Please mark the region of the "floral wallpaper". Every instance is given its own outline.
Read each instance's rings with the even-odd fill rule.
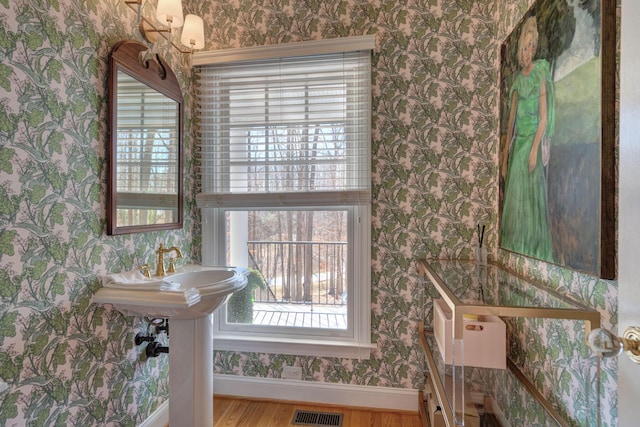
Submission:
[[[463,1],[411,1],[406,4],[395,1],[276,1],[252,2],[231,0],[212,2],[212,9],[204,11],[206,20],[213,20],[213,29],[208,48],[213,49],[251,46],[304,40],[376,34],[377,48],[373,55],[373,131],[372,140],[373,188],[372,261],[372,327],[377,349],[370,360],[343,360],[279,355],[215,353],[216,373],[278,377],[282,365],[294,363],[303,367],[303,376],[308,380],[390,387],[419,388],[423,385],[426,366],[416,335],[417,324],[425,314],[421,305],[424,283],[417,277],[416,259],[426,256],[469,258],[471,236],[478,221],[488,223],[495,222],[494,190],[483,190],[493,181],[496,169],[491,139],[496,120],[492,113],[492,92],[496,83],[492,48],[495,44],[495,5],[491,2]]]
[[[168,395],[168,364],[165,358],[146,359],[143,349],[134,346],[133,337],[147,326],[143,319],[126,317],[109,307],[90,304],[101,274],[129,269],[153,259],[158,243],[180,246],[187,258],[199,259],[199,213],[193,203],[195,142],[191,108],[194,89],[186,58],[161,42],[152,48],[170,61],[185,93],[186,193],[184,230],[111,237],[105,234],[106,73],[109,48],[122,39],[139,39],[134,12],[120,0],[0,0],[0,370],[0,377],[10,387],[0,394],[0,425],[137,425],[146,419]],[[304,380],[416,389],[422,387],[426,365],[417,340],[417,324],[429,311],[422,303],[427,284],[417,275],[416,258],[470,258],[476,223],[488,223],[487,243],[491,258],[601,311],[605,327],[616,327],[617,285],[497,250],[497,76],[499,44],[533,1],[413,0],[402,2],[392,0],[185,0],[185,10],[205,17],[209,50],[375,33],[378,44],[373,56],[373,113],[372,334],[379,348],[365,361],[269,354],[215,352],[215,373],[279,378],[283,365],[301,365]],[[511,344],[524,370],[576,425],[593,425],[583,412],[585,398],[575,393],[578,373],[572,366],[580,355],[565,339],[575,334],[558,326],[559,334],[533,333]],[[616,425],[616,360],[603,363],[600,392],[603,425]],[[557,348],[548,354],[541,349]]]
[[[155,265],[154,250],[160,243],[177,244],[187,256],[191,250],[191,222],[188,218],[184,230],[168,233],[149,233],[114,237],[105,235],[105,177],[107,130],[106,78],[109,50],[119,39],[139,39],[135,14],[120,0],[0,0],[0,241],[0,378],[9,385],[0,395],[0,426],[108,425],[129,426],[139,425],[168,396],[168,362],[166,358],[146,359],[143,349],[134,346],[134,335],[147,327],[142,319],[126,317],[109,307],[91,305],[91,297],[98,287],[101,274],[129,269],[146,262]],[[159,54],[169,58],[188,95],[191,77],[180,58],[158,45]],[[187,156],[187,187],[191,186],[191,159]],[[190,196],[185,209],[192,209]],[[186,138],[188,154],[191,138]]]
[[[534,1],[411,0],[407,2],[387,1],[334,1],[328,2],[275,0],[257,1],[221,0],[202,11],[213,24],[208,49],[233,48],[375,33],[378,45],[373,57],[373,199],[372,250],[372,308],[373,338],[379,347],[367,361],[251,353],[215,352],[215,373],[279,378],[283,366],[294,364],[302,367],[305,380],[390,387],[421,388],[426,367],[417,340],[417,324],[430,310],[420,304],[426,283],[417,275],[415,260],[421,257],[446,258],[470,258],[476,223],[489,224],[487,242],[493,259],[522,274],[527,275],[602,312],[604,326],[615,326],[617,283],[607,282],[497,250],[497,169],[498,65],[500,44]],[[535,323],[527,327],[515,324],[517,340],[510,344],[515,358],[565,417],[577,425],[594,425],[593,409],[585,409],[602,397],[602,425],[616,425],[615,393],[598,391],[597,373],[575,365],[583,358],[591,358],[584,345],[571,345],[585,338],[565,324],[552,328],[555,334],[545,332],[547,324]],[[600,376],[602,390],[615,390],[616,361],[605,361]]]

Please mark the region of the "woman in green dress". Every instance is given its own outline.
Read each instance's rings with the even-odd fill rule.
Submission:
[[[548,215],[546,178],[544,166],[548,161],[548,150],[543,148],[543,140],[552,136],[554,125],[554,103],[553,84],[548,61],[543,59],[533,60],[538,45],[538,34],[535,16],[525,20],[519,40],[517,56],[522,69],[516,77],[510,92],[510,107],[507,134],[507,143],[502,154],[503,163],[502,172],[505,178],[504,197],[500,235],[501,246],[505,249],[547,261],[553,261],[552,245]]]

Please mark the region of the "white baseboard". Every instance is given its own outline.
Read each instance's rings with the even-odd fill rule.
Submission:
[[[301,402],[391,410],[418,412],[418,390],[329,383],[312,382],[296,380],[286,380],[271,378],[259,378],[230,375],[214,374],[214,394],[253,398]],[[165,427],[169,422],[169,400],[167,399],[138,427]]]
[[[359,407],[418,412],[418,390],[329,383],[314,382],[295,380],[286,380],[271,378],[263,378],[245,377],[232,375],[214,374],[214,394],[254,398],[316,403],[321,404]]]
[[[139,425],[139,427],[166,427],[169,423],[169,400],[167,399],[161,404],[159,406],[144,422]]]

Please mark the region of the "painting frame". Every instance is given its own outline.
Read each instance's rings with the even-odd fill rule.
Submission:
[[[589,0],[571,5],[565,0],[535,0],[500,46],[499,141],[499,245],[501,249],[605,279],[615,279],[617,274],[616,113],[616,35],[615,0]]]

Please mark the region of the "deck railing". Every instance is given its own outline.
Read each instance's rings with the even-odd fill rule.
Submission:
[[[346,242],[249,241],[248,246],[252,267],[258,270],[264,277],[266,284],[265,289],[255,289],[254,301],[277,303],[339,305],[346,304],[346,294],[347,284],[346,277],[347,247]]]

